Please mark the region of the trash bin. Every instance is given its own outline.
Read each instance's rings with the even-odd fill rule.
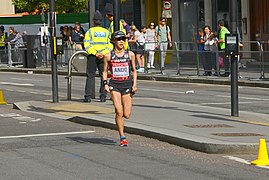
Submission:
[[[40,45],[40,35],[27,35],[27,57],[25,61],[24,66],[27,68],[33,68],[40,67],[42,65]]]

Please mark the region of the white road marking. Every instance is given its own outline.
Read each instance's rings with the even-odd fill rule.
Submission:
[[[31,122],[37,122],[41,120],[42,119],[35,119],[31,120]]]
[[[251,97],[239,97],[239,99],[253,100],[262,101],[268,101],[269,99],[253,98]],[[219,95],[215,95],[218,97],[231,98],[231,96]]]
[[[26,91],[19,90],[16,92],[25,93],[26,93]]]
[[[32,87],[36,85],[32,84],[22,83],[20,83],[5,82],[0,82],[0,84],[7,85],[21,86],[28,86]]]
[[[245,160],[245,159],[232,156],[223,156],[224,158],[228,158],[228,159],[236,161],[241,163],[250,165],[251,164],[249,160]],[[256,167],[265,168],[265,169],[269,169],[269,166],[254,166]]]
[[[38,137],[53,136],[67,135],[82,134],[87,134],[96,132],[94,131],[79,131],[77,132],[70,132],[58,133],[54,133],[38,134],[23,135],[13,136],[0,136],[0,139],[8,139],[21,138],[34,137]]]
[[[8,91],[15,91],[12,89],[5,89]]]
[[[228,105],[232,103],[230,102],[220,102],[216,103],[199,103],[199,105]],[[237,102],[240,104],[251,104],[256,102]]]
[[[141,88],[140,89],[140,90],[149,91],[162,92],[168,93],[181,94],[185,94],[185,92],[173,91],[166,90],[156,89],[155,89]]]
[[[232,160],[242,163],[246,164],[250,164],[250,161],[240,158],[231,156],[222,156],[231,160]]]
[[[11,113],[7,114],[0,114],[0,117],[7,117],[15,119],[19,121],[23,121],[33,122],[37,122],[41,120],[42,119],[37,118],[39,119],[36,119],[31,117],[25,116],[18,114],[14,113]],[[22,122],[18,122],[20,123]]]
[[[33,79],[19,78],[10,78],[16,80],[30,81],[32,82],[33,81],[39,81],[40,82],[44,80]]]

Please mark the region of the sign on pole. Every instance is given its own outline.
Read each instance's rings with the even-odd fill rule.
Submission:
[[[164,0],[163,3],[163,8],[162,17],[167,19],[168,18],[172,18],[172,13],[171,6],[172,8],[171,0]]]

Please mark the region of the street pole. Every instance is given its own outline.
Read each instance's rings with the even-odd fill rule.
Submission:
[[[234,55],[230,55],[231,69],[231,116],[239,116],[238,99],[238,54],[232,54]],[[230,4],[231,14],[230,18],[231,26],[231,31],[233,35],[237,35],[237,1],[235,0],[230,0]],[[237,47],[238,49],[238,44]]]
[[[88,0],[88,20],[89,24],[88,22],[89,29],[91,26],[91,11],[90,10],[91,6],[91,2],[92,1]]]
[[[51,58],[51,62],[52,80],[52,89],[53,103],[55,103],[59,102],[58,93],[58,85],[57,68],[57,63],[56,46],[56,19],[55,4],[55,0],[50,0],[50,21],[50,27],[49,27],[51,38],[50,37]]]
[[[114,12],[113,11],[114,15],[114,20],[113,18],[114,24],[114,32],[120,30],[120,26],[119,22],[120,18],[119,12],[120,12],[119,6],[120,8],[120,4],[119,0],[114,0],[113,8]]]

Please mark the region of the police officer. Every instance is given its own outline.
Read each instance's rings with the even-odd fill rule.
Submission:
[[[113,5],[111,3],[107,3],[105,7],[106,17],[108,21],[109,19],[110,24],[108,28],[108,29],[110,33],[111,36],[114,32],[114,20]],[[119,19],[119,27],[120,25],[119,30],[123,32],[124,32],[125,36],[126,35],[126,31],[121,21]],[[124,48],[127,49],[128,47],[128,45],[127,38],[124,44]]]
[[[98,11],[96,11],[93,18],[94,26],[87,31],[85,35],[84,41],[84,45],[85,49],[88,53],[86,74],[87,76],[85,89],[84,102],[91,102],[93,91],[96,68],[97,66],[101,80],[99,92],[100,94],[100,100],[101,102],[105,102],[107,93],[106,93],[103,88],[102,81],[103,61],[104,55],[111,51],[113,47],[111,43],[109,38],[110,34],[108,30],[102,27],[101,28],[102,18],[103,20],[101,13]]]

